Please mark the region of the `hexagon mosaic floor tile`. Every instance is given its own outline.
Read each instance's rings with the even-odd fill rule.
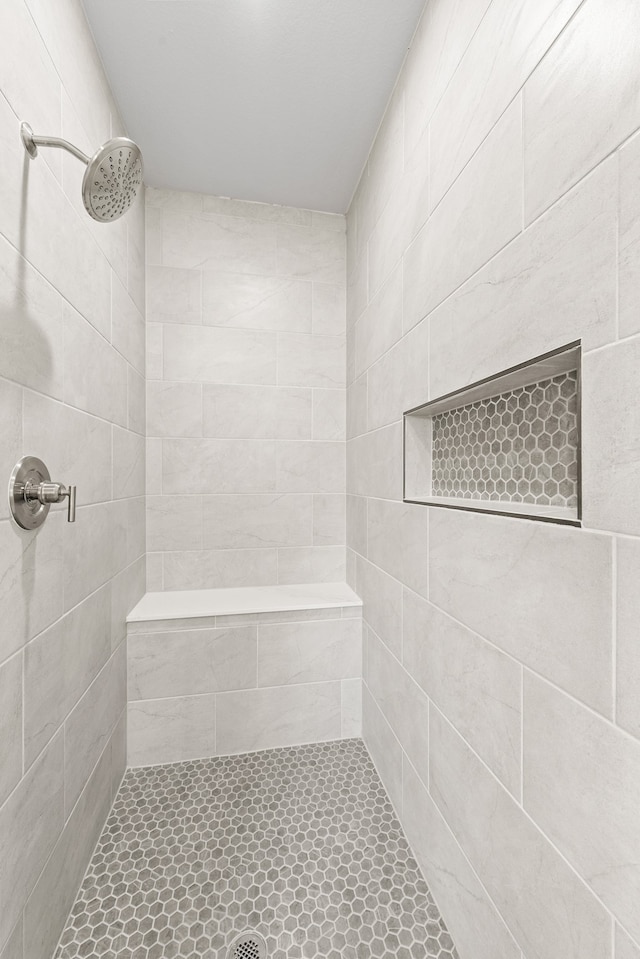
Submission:
[[[375,956],[402,959],[457,959],[455,948],[409,848],[387,796],[362,741],[343,741],[128,770],[95,852],[56,952],[56,959],[225,959],[236,936],[253,929],[266,940],[268,959],[368,959]]]

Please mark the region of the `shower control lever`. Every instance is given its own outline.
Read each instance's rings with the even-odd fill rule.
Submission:
[[[34,483],[30,480],[25,483],[24,492],[24,497],[26,501],[31,502],[36,500],[43,505],[52,504],[61,502],[64,498],[68,498],[68,522],[75,522],[76,492],[76,486],[74,485],[67,487],[60,483],[42,481],[38,484]]]
[[[44,523],[51,505],[67,499],[67,520],[71,523],[75,523],[76,513],[76,486],[53,482],[45,464],[37,457],[25,456],[18,463],[12,473],[9,485],[9,501],[12,515],[18,525],[24,529],[35,529]]]

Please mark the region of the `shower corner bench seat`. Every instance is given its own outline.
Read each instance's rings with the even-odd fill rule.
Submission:
[[[146,593],[127,618],[128,710],[128,766],[143,766],[361,736],[362,601],[346,583],[289,585]]]

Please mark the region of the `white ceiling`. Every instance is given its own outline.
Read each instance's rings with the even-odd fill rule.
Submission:
[[[83,0],[103,61],[130,136],[142,146],[146,180],[149,185],[345,213],[425,0]]]

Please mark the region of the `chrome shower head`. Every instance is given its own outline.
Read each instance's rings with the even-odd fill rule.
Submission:
[[[59,138],[35,136],[29,125],[23,122],[21,126],[21,137],[26,150],[32,158],[37,156],[38,146],[64,149],[86,164],[82,187],[83,200],[85,208],[91,217],[100,222],[112,222],[126,213],[136,196],[142,183],[143,169],[141,150],[132,140],[125,138],[112,139],[99,148],[93,156],[89,157],[68,141]]]

